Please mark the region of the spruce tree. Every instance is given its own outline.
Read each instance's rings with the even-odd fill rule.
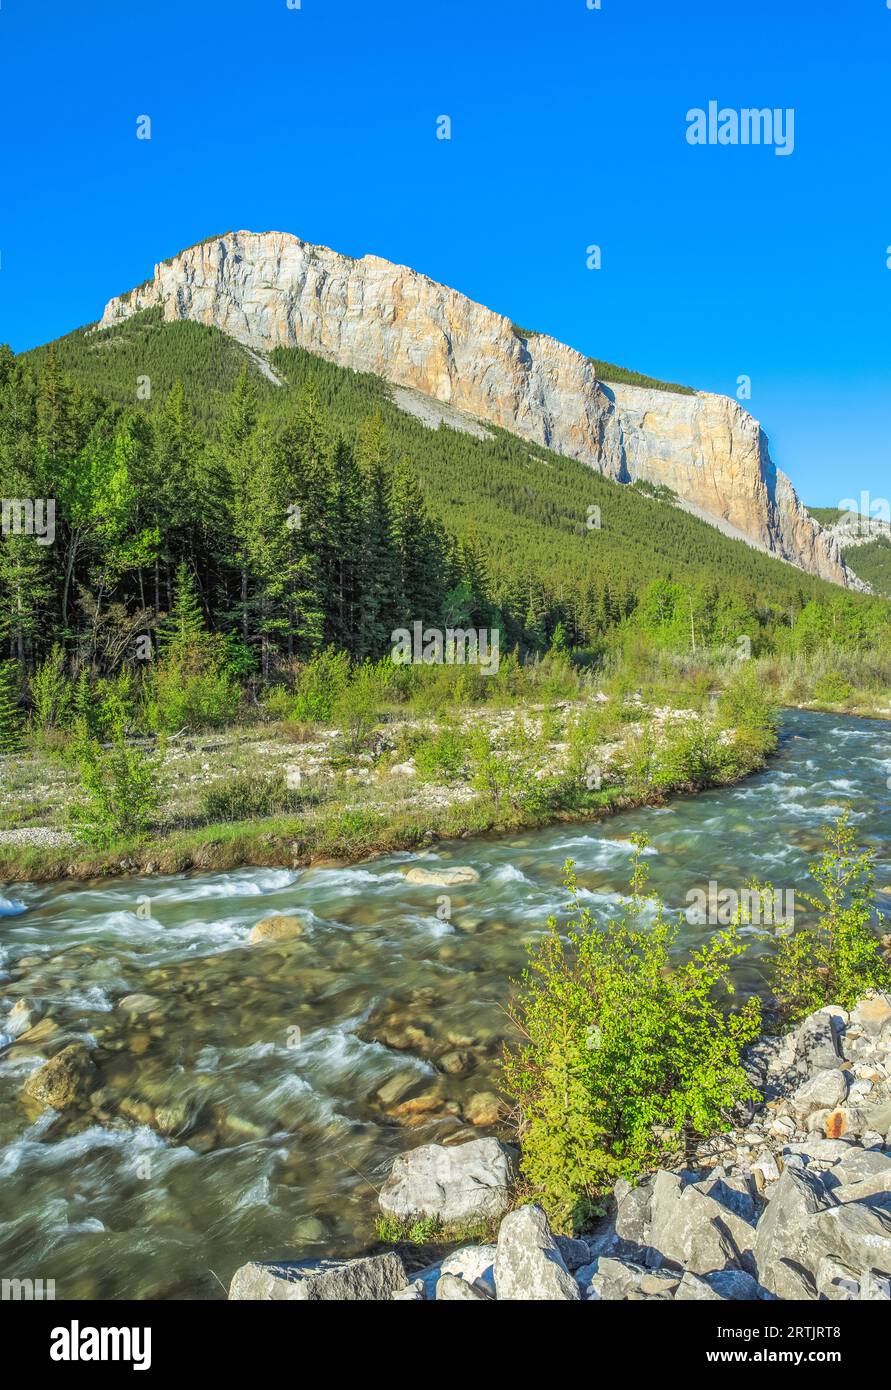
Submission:
[[[0,662],[0,753],[7,754],[19,751],[23,747],[22,719],[17,697],[16,663],[10,660]]]

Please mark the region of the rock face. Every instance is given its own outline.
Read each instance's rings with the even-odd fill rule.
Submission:
[[[836,539],[824,532],[801,505],[789,480],[773,467],[761,426],[731,398],[700,392],[684,394],[600,381],[589,358],[546,335],[519,336],[508,319],[413,271],[370,255],[355,260],[287,234],[239,231],[208,240],[156,266],[152,280],[107,304],[99,326],[107,329],[145,308],[162,305],[165,320],[189,319],[221,329],[255,352],[295,344],[345,367],[378,374],[396,385],[585,463],[620,483],[641,480],[668,486],[693,510],[732,534],[838,584],[851,583]]]

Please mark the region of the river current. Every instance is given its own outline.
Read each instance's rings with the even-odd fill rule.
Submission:
[[[372,1244],[376,1189],[398,1151],[428,1141],[477,1136],[492,1100],[511,984],[549,914],[565,914],[562,862],[574,859],[583,902],[604,922],[623,909],[633,831],[648,834],[650,882],[680,921],[679,948],[689,951],[712,929],[687,917],[691,891],[741,889],[754,877],[782,890],[806,887],[806,866],[820,846],[823,826],[849,803],[859,842],[877,852],[877,883],[891,888],[891,724],[846,717],[788,711],[770,768],[739,785],[581,825],[435,846],[428,854],[395,854],[350,868],[250,869],[220,874],[0,888],[0,999],[4,1013],[22,997],[38,1000],[64,1041],[85,1040],[94,1050],[101,1085],[84,1111],[34,1115],[20,1100],[22,1083],[53,1049],[0,1039],[0,1277],[54,1279],[56,1298],[221,1298],[234,1270],[250,1258],[305,1258],[358,1253]],[[294,942],[249,946],[248,933],[260,919],[280,912],[300,918],[304,934]],[[480,881],[449,888],[405,882],[407,865],[474,867]],[[741,991],[761,988],[766,944],[759,939],[738,974]]]

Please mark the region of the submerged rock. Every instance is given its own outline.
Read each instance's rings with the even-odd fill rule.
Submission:
[[[442,886],[453,886],[478,882],[480,878],[479,871],[466,865],[452,868],[445,867],[432,869],[416,866],[405,870],[404,875],[407,883]]]
[[[266,942],[278,942],[294,940],[303,934],[303,923],[296,917],[282,914],[263,919],[253,927],[248,937],[249,944],[256,944]]]

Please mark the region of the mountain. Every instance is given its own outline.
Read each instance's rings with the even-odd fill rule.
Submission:
[[[876,593],[891,598],[891,523],[882,519],[836,508],[811,508],[809,513],[824,527],[826,534],[835,539],[845,559],[849,574],[853,574]]]
[[[189,321],[217,328],[252,352],[267,371],[265,355],[277,348],[302,348],[345,368],[382,377],[404,394],[396,403],[435,424],[440,420],[469,428],[494,426],[595,469],[609,479],[670,489],[687,509],[736,538],[834,583],[861,587],[849,573],[836,539],[826,534],[800,502],[789,480],[772,464],[764,431],[735,401],[712,393],[602,379],[593,360],[548,336],[517,328],[510,320],[412,270],[369,255],[356,260],[284,233],[239,231],[213,237],[157,265],[152,279],[108,302],[98,327],[107,330],[148,309],[160,309],[164,322]]]

